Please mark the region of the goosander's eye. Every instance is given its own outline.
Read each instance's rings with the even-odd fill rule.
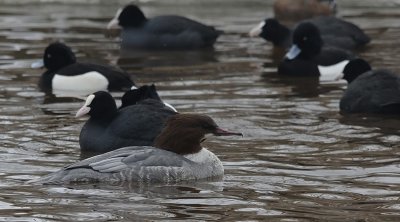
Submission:
[[[201,127],[204,129],[212,131],[216,129],[216,126],[208,124],[205,124]]]

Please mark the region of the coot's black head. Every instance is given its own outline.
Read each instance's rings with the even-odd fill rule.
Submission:
[[[71,48],[64,44],[59,42],[54,42],[56,43],[51,43],[45,50],[43,57],[44,66],[49,70],[53,70],[55,71],[59,69],[74,63],[76,62],[76,59],[75,55],[71,49]]]
[[[132,89],[124,94],[121,99],[122,105],[121,103],[121,108],[127,106],[137,104],[137,103],[146,99],[152,99],[156,100],[161,101],[161,99],[158,94],[156,88],[154,84],[150,85],[144,85],[139,88],[133,89]]]
[[[249,32],[250,37],[254,37],[258,36],[263,38],[268,41],[270,41],[277,45],[278,45],[282,42],[286,41],[286,38],[288,38],[290,34],[290,30],[286,27],[278,22],[278,20],[271,18],[267,18]]]
[[[268,40],[270,40],[271,36],[272,35],[278,30],[281,25],[276,19],[269,18],[265,20],[264,21],[264,25],[262,26],[260,36]]]
[[[141,27],[147,20],[144,14],[138,6],[134,5],[131,4],[124,7],[118,17],[118,23],[121,27],[125,28],[126,27],[133,27],[131,28]]]
[[[293,34],[293,44],[297,46],[301,51],[299,56],[305,57],[306,58],[310,58],[315,56],[319,54],[323,45],[323,41],[321,37],[319,29],[313,24],[308,22],[305,22],[298,25]]]
[[[117,107],[114,98],[107,92],[103,91],[99,91],[97,92],[92,94],[88,96],[85,102],[85,103],[79,110],[76,114],[76,117],[80,117],[87,114],[91,116],[93,118],[111,118],[117,111]]]
[[[265,24],[262,28],[262,30],[260,34],[260,38],[261,37],[276,44],[280,44],[278,43],[285,41],[286,37],[287,39],[290,34],[290,30],[288,28],[281,24],[275,19],[270,18],[265,20]]]
[[[344,76],[342,77],[349,83],[350,83],[355,79],[362,74],[371,70],[372,69],[368,62],[360,58],[356,59],[354,59],[349,62],[345,67],[343,71]]]

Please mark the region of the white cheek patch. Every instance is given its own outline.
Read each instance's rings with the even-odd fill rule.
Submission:
[[[256,37],[260,35],[265,24],[265,21],[263,21],[260,23],[252,29],[250,30],[249,35],[251,37]]]
[[[340,80],[343,76],[343,71],[345,67],[349,62],[349,60],[345,60],[343,61],[338,63],[330,66],[318,66],[319,72],[320,72],[320,76],[319,80],[322,81],[336,81]]]
[[[67,76],[56,74],[55,75],[52,81],[53,90],[66,91],[85,91],[94,92],[102,90],[107,90],[109,84],[107,78],[97,72],[93,71],[79,75],[73,76]]]

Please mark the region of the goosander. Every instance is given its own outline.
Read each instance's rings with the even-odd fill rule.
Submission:
[[[192,180],[199,180],[209,178],[218,178],[222,176],[224,172],[223,165],[217,156],[207,149],[202,147],[201,144],[206,134],[212,134],[218,136],[243,135],[240,133],[231,132],[221,129],[209,116],[194,114],[176,114],[168,119],[164,128],[161,133],[157,136],[153,147],[139,146],[126,147],[86,159],[66,167],[56,172],[50,174],[34,182],[38,183],[51,184],[86,182],[147,182],[151,183],[158,182],[165,183]]]

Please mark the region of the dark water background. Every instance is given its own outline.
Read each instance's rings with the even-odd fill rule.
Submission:
[[[83,4],[78,1],[57,1],[39,4],[34,1],[0,1],[0,56],[0,221],[126,221],[159,220],[285,221],[400,221],[400,119],[396,117],[368,116],[341,116],[338,111],[338,102],[346,86],[344,82],[319,82],[310,80],[282,79],[276,75],[276,55],[270,45],[259,39],[249,39],[246,34],[251,27],[265,17],[272,16],[271,1],[249,1],[243,0],[225,1],[159,1],[142,4],[144,12],[150,16],[164,14],[180,14],[211,24],[227,33],[218,40],[214,52],[160,52],[144,53],[119,51],[118,39],[106,37],[105,25],[124,1],[88,1],[94,4]],[[59,98],[39,92],[37,88],[38,79],[43,70],[30,70],[30,63],[41,57],[45,46],[55,40],[66,42],[75,49],[79,60],[118,65],[131,73],[138,84],[156,83],[162,97],[182,112],[204,113],[210,115],[223,127],[244,132],[245,138],[213,138],[204,145],[217,154],[225,165],[226,173],[223,181],[172,185],[140,185],[114,186],[96,185],[74,186],[41,186],[25,185],[26,181],[54,171],[80,159],[78,136],[85,119],[74,119],[74,114],[83,103],[82,98]],[[341,0],[338,15],[363,27],[374,41],[359,54],[377,67],[384,67],[400,73],[400,1]],[[112,93],[117,98],[123,93]]]

